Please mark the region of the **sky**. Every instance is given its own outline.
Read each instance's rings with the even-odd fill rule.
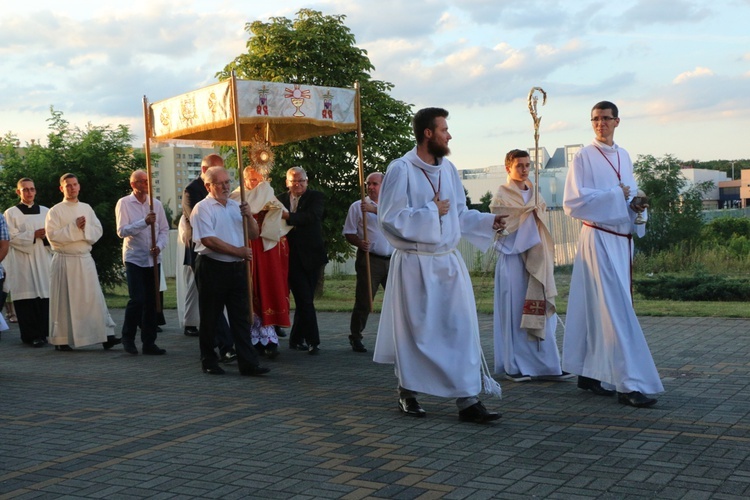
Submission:
[[[610,100],[619,105],[621,122],[614,139],[636,159],[638,155],[672,155],[682,160],[750,159],[750,0],[376,0],[265,1],[247,0],[95,0],[4,0],[0,20],[0,134],[12,133],[24,144],[34,139],[46,143],[51,105],[73,126],[129,124],[137,147],[143,144],[142,96],[153,103],[216,82],[214,74],[247,48],[246,23],[278,16],[293,18],[300,8],[316,9],[327,15],[346,15],[345,23],[375,67],[371,77],[395,84],[391,95],[415,107],[439,106],[450,110],[451,159],[459,169],[499,165],[508,149],[534,147],[534,126],[526,101],[532,87],[541,87],[547,94],[547,104],[537,103],[537,114],[541,116],[539,145],[552,153],[559,146],[591,143],[590,109],[597,101]]]

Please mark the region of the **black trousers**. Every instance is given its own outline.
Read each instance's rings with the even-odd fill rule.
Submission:
[[[195,277],[198,290],[200,319],[199,334],[199,342],[202,362],[204,367],[215,366],[219,359],[215,350],[218,320],[226,306],[229,322],[229,327],[235,346],[239,371],[243,372],[259,365],[259,359],[251,341],[251,326],[245,262],[221,262],[206,256],[198,255],[195,267]]]
[[[35,340],[44,340],[49,334],[49,298],[34,298],[30,299],[13,300],[13,303],[17,316],[21,339],[23,343],[30,344]]]
[[[289,263],[289,281],[290,289],[295,301],[295,311],[292,326],[289,337],[290,344],[299,344],[303,341],[312,346],[320,345],[320,338],[314,301],[314,295],[319,275],[319,270],[310,271],[305,269],[296,259],[290,258]]]
[[[122,330],[122,339],[124,343],[134,344],[137,330],[140,326],[142,343],[145,348],[154,347],[157,336],[156,328],[157,324],[156,301],[156,279],[154,267],[141,267],[129,262],[125,262],[126,275],[129,295],[129,300],[126,306]],[[157,266],[156,275],[160,272]]]
[[[358,249],[355,262],[356,278],[355,303],[352,312],[350,323],[350,339],[363,339],[362,332],[366,325],[370,310],[367,274],[366,253]],[[385,290],[390,263],[390,258],[380,256],[370,253],[370,264],[371,290],[373,299],[380,285]]]

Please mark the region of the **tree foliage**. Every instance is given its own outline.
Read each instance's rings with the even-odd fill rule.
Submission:
[[[480,197],[480,202],[477,207],[477,211],[489,213],[490,211],[490,205],[494,196],[489,190],[485,194]]]
[[[145,155],[134,151],[130,144],[133,138],[126,125],[101,127],[89,125],[84,129],[73,127],[65,120],[62,113],[51,108],[49,123],[48,145],[32,144],[26,146],[24,155],[17,145],[17,139],[9,132],[0,141],[0,151],[3,167],[0,171],[0,202],[5,209],[15,205],[19,202],[15,190],[18,179],[28,177],[34,180],[37,191],[36,202],[49,208],[63,200],[59,187],[59,179],[62,174],[69,172],[76,174],[81,185],[80,200],[92,206],[103,226],[103,236],[93,247],[92,252],[103,287],[110,286],[122,281],[121,240],[117,235],[114,210],[117,200],[129,192],[129,175],[135,168],[145,168]]]
[[[702,195],[713,187],[710,181],[692,185],[680,173],[681,161],[668,154],[661,158],[656,158],[650,155],[640,155],[634,165],[634,171],[639,187],[649,196],[649,222],[645,237],[638,239],[637,246],[640,251],[653,252],[670,249],[678,243],[692,245],[699,241],[702,227],[704,223],[702,217]]]
[[[233,69],[240,78],[265,81],[351,88],[355,82],[359,82],[361,98],[361,124],[363,135],[363,161],[365,174],[376,171],[385,172],[387,165],[413,147],[410,124],[411,106],[388,95],[394,86],[386,82],[371,79],[370,72],[374,69],[365,51],[357,47],[355,37],[345,25],[343,15],[328,16],[314,10],[300,9],[294,20],[275,16],[267,22],[256,21],[245,25],[250,37],[247,43],[247,52],[238,56],[217,75],[220,79],[229,78]],[[326,212],[323,228],[330,258],[340,260],[353,251],[340,233],[349,205],[360,197],[357,152],[357,140],[355,132],[306,140],[275,147],[275,167],[270,174],[272,185],[277,193],[285,191],[285,171],[292,166],[302,166],[308,173],[310,188],[322,191],[326,197]]]

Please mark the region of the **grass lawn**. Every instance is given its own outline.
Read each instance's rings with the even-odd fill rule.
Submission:
[[[638,316],[664,316],[725,317],[750,318],[750,303],[742,302],[696,302],[645,300],[636,295],[635,300],[635,308]],[[323,296],[316,299],[316,308],[321,311],[338,312],[349,312],[353,306],[355,282],[355,276],[328,276],[325,280]],[[494,281],[492,275],[472,276],[477,308],[480,313],[493,313],[493,295]],[[559,268],[555,273],[559,296],[556,301],[558,312],[565,314],[567,305],[571,268]],[[125,308],[128,299],[127,286],[123,284],[105,294],[108,306],[112,308]],[[164,309],[176,309],[175,279],[167,279],[168,290],[164,294]],[[379,291],[374,301],[373,310],[380,313],[382,303],[382,291]]]

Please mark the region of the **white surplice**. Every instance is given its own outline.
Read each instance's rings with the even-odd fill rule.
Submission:
[[[200,322],[198,303],[198,295],[193,268],[184,264],[184,260],[185,252],[188,247],[191,231],[189,227],[189,222],[183,214],[179,219],[178,229],[175,282],[176,282],[177,310],[180,329],[189,326],[197,328]]]
[[[557,315],[553,314],[546,319],[544,340],[530,341],[526,331],[521,324],[529,277],[525,262],[524,255],[531,248],[542,243],[536,221],[532,213],[528,213],[517,228],[507,236],[498,238],[495,245],[498,257],[495,272],[494,305],[494,373],[520,374],[531,376],[542,376],[561,375],[560,358],[555,333],[557,322]],[[524,203],[528,203],[534,194],[533,186],[526,190],[517,190]],[[496,198],[503,195],[502,190],[497,193]]]
[[[49,209],[40,205],[40,214],[25,214],[15,206],[8,209],[4,215],[7,223],[10,236],[10,249],[5,261],[7,272],[6,281],[13,300],[21,300],[41,298],[49,298],[50,286],[49,282],[51,253],[50,247],[44,245],[43,239],[35,239],[33,234],[36,230],[44,228],[46,215]]]
[[[566,179],[564,205],[566,214],[602,229],[583,226],[581,232],[571,280],[565,335],[563,345],[563,370],[601,381],[604,387],[626,393],[634,391],[650,394],[663,392],[663,386],[632,304],[631,283],[632,241],[621,235],[645,234],[645,225],[633,225],[636,214],[629,207],[630,200],[625,200],[620,182],[630,187],[631,199],[637,191],[630,157],[624,149],[595,141],[577,153]],[[617,176],[618,167],[621,179]]]
[[[379,363],[394,363],[400,386],[409,390],[444,397],[474,397],[482,391],[482,358],[475,301],[471,281],[464,262],[456,247],[462,236],[485,251],[492,243],[494,215],[466,209],[464,190],[457,171],[451,162],[443,158],[438,166],[427,164],[417,157],[416,148],[403,157],[391,163],[382,182],[379,200],[379,220],[383,233],[395,249],[391,261],[373,359]],[[441,200],[448,199],[451,203],[449,212],[440,218],[433,199],[435,190],[439,192]]]
[[[46,234],[54,253],[51,264],[51,288],[54,292],[50,298],[50,329],[49,342],[54,345],[67,345],[79,347],[105,342],[108,336],[114,335],[114,323],[110,317],[100,285],[95,264],[90,252],[94,243],[100,239],[103,233],[101,224],[92,208],[87,203],[64,201],[50,208],[46,220]],[[76,224],[76,219],[81,216],[87,217],[84,230],[79,229]]]

